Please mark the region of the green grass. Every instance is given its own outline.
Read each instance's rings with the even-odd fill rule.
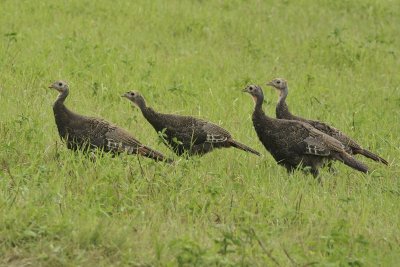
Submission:
[[[391,0],[321,1],[314,0],[286,1],[77,1],[22,1],[0,0],[0,266],[108,266],[115,265],[146,266],[301,266],[314,264],[318,266],[396,266],[400,260],[400,169],[399,165],[400,131],[400,5]],[[46,87],[57,78],[69,81],[71,92],[66,104],[71,109],[82,114],[102,117],[127,129],[143,142],[173,157],[137,109],[119,95],[129,90],[138,90],[145,96],[149,105],[162,112],[196,115],[221,124],[239,140],[262,152],[264,156],[259,158],[235,149],[224,149],[171,166],[125,155],[115,158],[106,155],[92,162],[85,155],[67,150],[58,137],[51,106],[57,95]],[[289,177],[283,168],[277,165],[257,139],[251,120],[253,104],[249,96],[240,92],[246,84],[253,83],[264,86],[267,112],[272,116],[277,94],[264,85],[266,81],[278,76],[288,78],[290,89],[288,103],[295,114],[329,122],[390,161],[389,167],[358,157],[374,171],[370,175],[363,175],[341,164],[335,164],[337,175],[322,170],[323,185],[300,171]]]

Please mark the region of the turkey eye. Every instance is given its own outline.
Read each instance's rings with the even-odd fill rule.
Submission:
[[[280,81],[278,79],[277,84],[280,84]]]
[[[62,83],[57,84],[60,86],[62,86]]]
[[[136,94],[132,93],[130,94],[133,96]]]

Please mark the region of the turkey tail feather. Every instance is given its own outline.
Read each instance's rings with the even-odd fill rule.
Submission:
[[[165,157],[163,154],[146,146],[142,146],[138,148],[138,154],[142,155],[149,158],[153,159],[157,161],[164,161],[168,163],[173,163],[173,160]]]
[[[379,156],[365,149],[360,149],[362,150],[356,150],[355,152],[356,154],[360,154],[375,161],[380,162],[386,165],[388,165],[388,162],[386,160]]]
[[[357,160],[347,153],[343,153],[339,155],[339,160],[343,162],[344,164],[357,170],[364,173],[368,173],[368,167],[364,164]]]
[[[247,146],[232,139],[230,140],[229,141],[230,145],[234,147],[245,151],[248,152],[252,153],[258,156],[262,155],[257,151]]]

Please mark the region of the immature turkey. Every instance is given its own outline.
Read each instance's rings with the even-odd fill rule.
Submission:
[[[248,93],[253,97],[255,104],[255,108],[252,117],[254,127],[260,140],[265,147],[272,155],[278,164],[282,165],[290,172],[299,167],[301,168],[307,166],[311,168],[311,172],[316,178],[319,172],[318,170],[326,161],[337,160],[361,172],[367,173],[368,167],[355,159],[344,150],[344,146],[337,140],[331,136],[327,135],[308,124],[303,122],[280,119],[275,119],[265,115],[262,106],[264,98],[262,90],[258,85],[249,85],[243,91]]]
[[[53,110],[58,131],[62,140],[66,141],[68,148],[75,150],[79,149],[86,150],[98,149],[115,154],[117,154],[125,152],[129,154],[138,154],[152,159],[158,161],[171,161],[164,157],[164,155],[142,144],[126,131],[104,120],[97,118],[82,116],[71,111],[63,104],[69,93],[69,88],[67,83],[63,81],[56,81],[48,87],[57,90],[59,94],[53,106]]]
[[[353,140],[337,129],[328,125],[328,124],[318,121],[314,120],[310,120],[293,115],[290,111],[285,101],[288,94],[288,86],[287,81],[281,78],[275,78],[270,82],[266,84],[273,87],[279,91],[279,99],[276,108],[276,117],[280,119],[294,120],[308,123],[314,127],[322,132],[331,136],[340,141],[345,147],[346,151],[350,154],[360,154],[375,161],[381,162],[388,165],[387,161],[381,157],[361,147],[357,142]]]
[[[186,153],[188,156],[195,155],[203,155],[211,151],[215,148],[229,147],[233,147],[258,155],[260,153],[251,148],[234,140],[228,131],[217,125],[194,117],[160,113],[147,106],[143,97],[140,93],[131,91],[121,95],[127,98],[139,107],[143,115],[156,131],[164,135],[164,140],[169,147],[178,155],[182,155]]]

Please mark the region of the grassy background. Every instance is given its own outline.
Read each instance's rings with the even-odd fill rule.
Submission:
[[[314,0],[287,1],[82,1],[24,1],[0,0],[0,266],[99,266],[122,265],[149,266],[199,265],[286,266],[294,265],[343,266],[395,266],[400,260],[400,169],[398,160],[400,123],[400,6],[393,0],[318,1]],[[69,81],[71,92],[66,105],[79,113],[102,117],[127,129],[143,142],[171,156],[171,152],[159,142],[156,134],[138,111],[118,95],[130,89],[143,92],[149,105],[160,111],[199,116],[221,124],[240,140],[265,154],[259,158],[235,149],[224,149],[171,167],[134,157],[124,156],[113,158],[106,156],[92,162],[80,153],[71,152],[59,141],[51,106],[57,94],[46,87],[57,78]],[[283,168],[278,166],[258,141],[251,122],[252,99],[239,91],[248,83],[263,84],[277,75],[288,79],[291,91],[288,102],[294,114],[329,122],[390,161],[389,168],[362,158],[374,171],[369,175],[363,175],[336,163],[339,173],[335,176],[323,170],[323,185],[299,171],[289,178]],[[277,94],[265,87],[266,109],[272,116]]]

